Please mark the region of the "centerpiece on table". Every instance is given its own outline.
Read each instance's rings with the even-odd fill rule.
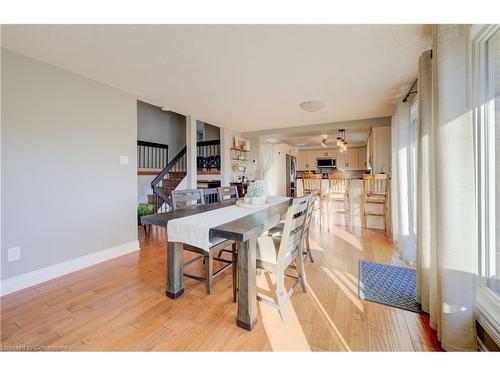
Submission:
[[[266,198],[267,198],[263,184],[261,184],[261,181],[255,181],[248,184],[247,192],[244,198],[244,203],[254,205],[262,205],[266,203]]]
[[[260,165],[260,167],[256,169],[255,174],[255,180],[248,185],[246,194],[243,200],[243,204],[246,206],[262,206],[266,205],[267,194],[265,182],[265,178],[270,169],[273,160],[268,160],[268,161]]]

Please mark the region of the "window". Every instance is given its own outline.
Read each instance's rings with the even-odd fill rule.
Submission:
[[[500,29],[500,25],[477,25],[472,28],[472,80],[473,118],[474,122],[477,207],[479,248],[478,271],[479,278],[477,296],[477,318],[482,327],[486,329],[496,342],[500,343],[500,198],[500,179]]]
[[[488,134],[490,139],[487,142],[487,163],[489,167],[487,172],[490,208],[489,218],[490,239],[484,261],[485,263],[484,267],[485,271],[484,275],[487,286],[500,296],[500,224],[500,205],[500,199],[495,199],[496,197],[500,198],[500,90],[500,30],[498,30],[486,41],[486,87],[487,109],[489,112],[486,117],[486,126],[488,126]]]
[[[418,102],[416,99],[410,110],[410,170],[409,183],[410,187],[409,191],[410,195],[410,202],[409,200],[410,208],[410,232],[414,239],[416,247],[417,221],[417,156],[417,146],[419,122],[418,119]]]

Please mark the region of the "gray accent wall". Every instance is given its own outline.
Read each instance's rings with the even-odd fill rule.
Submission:
[[[97,82],[2,48],[1,63],[1,102],[2,106],[1,153],[2,194],[1,199],[1,280],[137,240],[136,192],[137,188],[136,163],[137,119],[137,102],[133,96]],[[7,248],[21,246],[21,260],[7,263]],[[129,156],[128,165],[120,164],[120,156]]]
[[[137,101],[137,140],[166,144],[169,146],[169,161],[173,159],[177,154],[186,144],[186,116],[170,111],[163,111],[158,107],[141,101]]]
[[[220,138],[220,128],[216,126],[215,126],[205,123],[204,126],[204,139],[205,141],[214,140],[219,140]]]

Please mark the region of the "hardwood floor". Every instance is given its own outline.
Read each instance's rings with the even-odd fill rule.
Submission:
[[[323,212],[322,229],[317,213],[311,228],[311,241],[315,263],[306,263],[309,293],[305,294],[298,288],[292,297],[289,306],[289,322],[286,327],[282,324],[278,311],[263,303],[258,303],[259,321],[251,333],[235,326],[236,306],[231,299],[231,271],[227,271],[214,281],[212,295],[207,296],[204,284],[185,279],[185,294],[175,301],[165,297],[166,230],[153,227],[151,239],[144,240],[142,227],[138,229],[141,245],[141,250],[1,298],[1,350],[135,351],[324,351],[431,351],[440,350],[434,334],[427,326],[427,315],[421,315],[358,299],[358,261],[362,259],[391,264],[398,255],[397,250],[381,231],[352,232],[343,227],[327,225],[329,212]],[[263,275],[258,277],[259,293],[269,292],[272,281]],[[198,265],[193,263],[192,272],[203,269]]]

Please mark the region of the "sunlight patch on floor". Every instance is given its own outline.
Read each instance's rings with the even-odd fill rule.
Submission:
[[[348,351],[352,351],[344,338],[341,333],[332,320],[324,307],[310,286],[309,285],[308,291],[313,301],[320,312],[322,316],[327,323],[327,325],[332,334],[338,338],[344,349]]]
[[[311,238],[309,239],[311,250],[323,252],[325,251],[321,246],[320,244],[319,244]]]
[[[344,272],[337,270],[333,270],[333,273],[350,289],[354,295],[357,295],[358,293],[358,287],[357,283],[352,282],[352,280],[347,277]]]
[[[331,278],[340,289],[362,313],[363,311],[363,306],[361,302],[357,296],[357,291],[354,287],[355,294],[351,291],[352,287],[352,283],[344,276],[341,278],[334,274],[327,268],[323,266],[323,269],[327,275]]]
[[[364,251],[363,246],[360,240],[354,235],[350,233],[344,229],[334,225],[333,227],[332,225],[332,232],[337,236],[346,242],[353,247],[360,251]]]
[[[261,317],[261,321],[267,334],[271,347],[273,351],[312,351],[294,308],[290,301],[287,306],[288,316],[288,323],[286,326],[282,321],[279,310],[263,302],[259,302],[259,306]],[[267,278],[264,274],[257,277],[257,288],[259,294],[266,294],[262,297],[274,296],[274,277],[268,274]],[[296,292],[300,292],[298,289]]]
[[[358,278],[355,277],[355,276],[348,272],[343,272],[346,277],[347,277],[357,286],[359,285]]]

